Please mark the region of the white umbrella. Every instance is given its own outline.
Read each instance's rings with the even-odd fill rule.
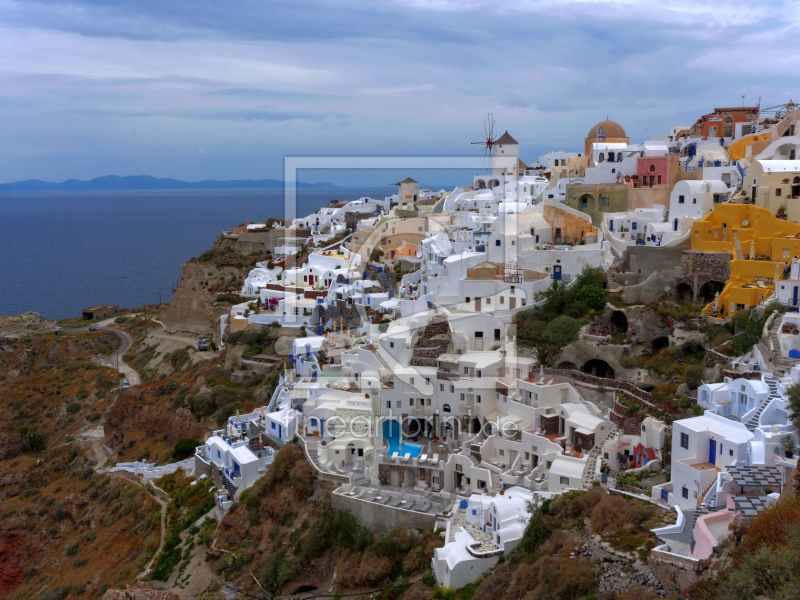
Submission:
[[[751,242],[749,256],[750,261],[755,259],[755,242],[754,238]]]
[[[428,456],[432,456],[432,444],[430,440],[429,439],[428,446]]]
[[[403,496],[404,497],[406,493],[405,488],[405,483],[402,483],[401,488],[401,496]]]

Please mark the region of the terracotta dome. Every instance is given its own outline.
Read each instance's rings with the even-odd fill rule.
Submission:
[[[606,137],[607,138],[627,138],[625,131],[618,123],[608,120],[604,120],[593,127],[587,135],[587,139],[596,139],[598,130],[602,130]]]

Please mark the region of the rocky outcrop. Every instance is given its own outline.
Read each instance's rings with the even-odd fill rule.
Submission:
[[[233,279],[238,280],[246,276],[244,270],[231,266],[218,267],[211,263],[205,263],[195,259],[183,264],[182,275],[178,286],[168,307],[162,310],[161,319],[169,333],[181,331],[204,335],[211,335],[215,341],[219,341],[219,316],[229,313],[231,307],[229,303],[217,301],[215,287],[219,287],[220,283]]]

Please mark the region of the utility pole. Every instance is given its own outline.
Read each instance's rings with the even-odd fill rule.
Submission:
[[[159,308],[161,307],[162,301],[162,293],[160,289],[159,291]]]
[[[145,337],[147,334],[147,323],[146,308],[146,304],[143,303],[144,317]]]

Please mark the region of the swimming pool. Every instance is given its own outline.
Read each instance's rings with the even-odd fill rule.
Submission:
[[[402,457],[406,454],[410,454],[412,458],[418,457],[421,451],[422,445],[403,440],[402,451],[399,446],[400,432],[400,423],[396,421],[385,421],[383,424],[383,438],[388,441],[389,445],[388,455],[392,455],[394,452],[398,452]]]

